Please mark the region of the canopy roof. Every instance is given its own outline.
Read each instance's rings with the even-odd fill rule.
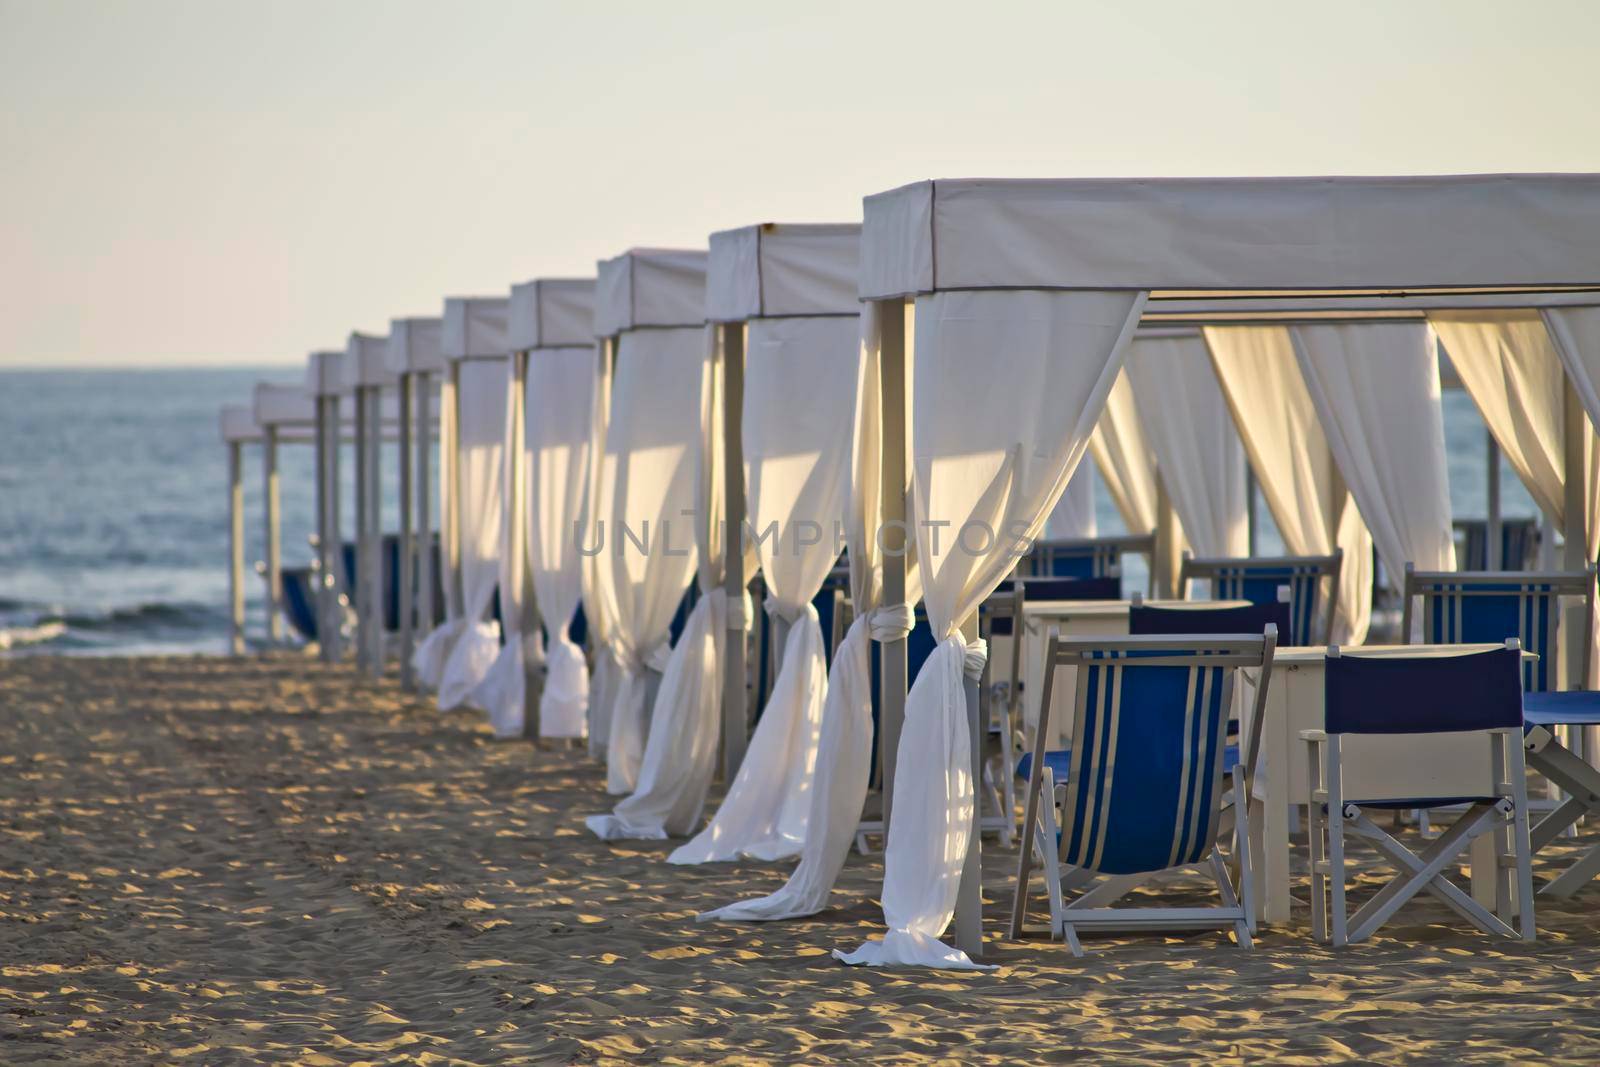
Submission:
[[[442,338],[443,320],[439,317],[408,317],[391,319],[386,361],[388,371],[395,374],[422,372],[441,372],[447,368],[442,353]]]
[[[681,327],[701,325],[705,322],[707,251],[639,248],[599,262],[593,332],[596,337],[611,337],[624,330],[646,327]]]
[[[254,422],[260,427],[294,425],[311,426],[315,421],[315,397],[306,386],[261,382],[254,386],[252,397]]]
[[[766,223],[711,234],[706,297],[706,319],[716,322],[734,322],[753,318],[859,314],[857,282],[861,226],[857,224],[784,224]]]
[[[509,301],[506,297],[453,297],[445,299],[442,330],[442,350],[444,358],[450,361],[481,358],[508,358],[510,350],[507,340],[507,325]]]
[[[396,383],[396,375],[388,368],[389,335],[377,335],[353,332],[349,336],[343,367],[343,380],[347,387],[376,387],[391,386]]]
[[[250,407],[243,405],[226,405],[220,409],[219,428],[221,439],[226,443],[241,443],[260,440],[261,433]]]
[[[592,346],[594,342],[594,307],[596,280],[589,279],[541,279],[513,285],[510,293],[508,335],[509,348],[515,351],[557,347]]]
[[[1600,302],[1600,174],[1508,174],[1467,176],[1208,179],[939,180],[916,183],[866,198],[859,294],[864,299],[883,299],[942,290],[1004,288],[1152,290],[1147,314],[1160,312],[1166,301],[1186,301],[1189,314],[1228,306],[1221,301],[1247,298],[1265,310],[1298,311],[1319,301],[1336,309],[1394,307],[1416,295],[1458,306],[1492,298],[1528,307],[1551,302]]]
[[[343,380],[345,352],[325,350],[312,352],[308,358],[307,367],[306,387],[313,395],[328,396],[341,395],[350,391]]]

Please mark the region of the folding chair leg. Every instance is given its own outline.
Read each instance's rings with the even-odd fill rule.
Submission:
[[[1234,868],[1243,908],[1250,934],[1256,934],[1258,919],[1255,903],[1255,893],[1251,836],[1250,803],[1244,781],[1243,768],[1235,768],[1235,785]]]
[[[1237,909],[1243,918],[1234,921],[1235,935],[1239,948],[1248,950],[1253,947],[1247,914],[1242,908],[1230,882],[1226,868],[1218,852],[1213,848],[1210,858],[1210,864],[1213,876],[1217,884],[1224,908]]]
[[[1344,862],[1343,815],[1338,802],[1329,803],[1327,813],[1327,861],[1330,885],[1331,941],[1335,947],[1344,947],[1348,942]]]
[[[1565,790],[1568,799],[1542,820],[1530,836],[1530,848],[1536,853],[1585,815],[1600,814],[1600,773],[1571,751],[1557,743],[1545,731],[1530,732],[1525,757],[1528,765]],[[1565,898],[1572,896],[1600,873],[1600,846],[1595,846],[1568,869],[1541,888],[1540,893]]]
[[[1489,906],[1476,901],[1449,881],[1442,871],[1420,886],[1414,886],[1415,876],[1424,869],[1426,862],[1441,848],[1436,837],[1420,857],[1378,828],[1362,813],[1351,823],[1394,867],[1399,874],[1413,876],[1413,881],[1394,880],[1382,889],[1367,905],[1368,909],[1381,905],[1393,897],[1402,894],[1400,903],[1424,889],[1482,931],[1493,936],[1511,936],[1510,928],[1494,921],[1487,910]],[[1492,835],[1479,831],[1472,839],[1476,842]],[[1469,814],[1462,819],[1482,820],[1484,813],[1480,811],[1478,815]],[[1453,857],[1459,849],[1457,845],[1455,851],[1447,854]]]
[[[1455,910],[1486,931],[1505,936],[1516,936],[1497,917],[1439,877],[1451,862],[1455,861],[1471,840],[1481,834],[1492,834],[1497,820],[1506,814],[1497,806],[1476,805],[1432,843],[1420,857],[1411,853],[1356,814],[1361,829],[1375,831],[1374,843],[1391,845],[1397,851],[1391,854],[1411,876],[1393,881],[1367,902],[1351,920],[1356,924],[1349,938],[1353,941],[1363,940],[1374,932],[1418,892],[1438,881],[1443,898]]]

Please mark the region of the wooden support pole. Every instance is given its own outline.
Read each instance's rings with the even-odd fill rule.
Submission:
[[[401,372],[398,383],[398,434],[399,564],[398,578],[400,681],[405,692],[415,691],[414,669],[411,661],[415,642],[414,612],[416,603],[414,583],[415,554],[414,519],[412,504],[414,489],[412,442],[413,433],[412,416],[414,376],[411,372]]]
[[[906,597],[907,553],[909,548],[908,503],[909,478],[906,464],[907,362],[905,320],[907,305],[902,298],[879,302],[881,425],[881,531],[868,531],[868,536],[877,536],[883,553],[883,604],[892,605],[903,603]],[[880,644],[880,777],[884,831],[888,833],[898,746],[903,725],[908,684],[908,642],[902,638]]]
[[[228,445],[229,499],[229,581],[230,603],[230,650],[233,655],[242,655],[245,650],[244,630],[245,624],[245,594],[244,497],[242,467],[242,444],[232,440]]]
[[[724,589],[729,601],[727,638],[723,683],[723,748],[722,773],[725,783],[733,782],[747,750],[749,725],[749,706],[747,682],[749,636],[741,608],[744,596],[743,535],[747,509],[742,440],[742,423],[745,361],[745,324],[727,323],[718,326],[722,378],[723,488],[724,510]]]
[[[981,804],[985,725],[980,718],[981,701],[978,679],[964,675],[967,719],[970,741],[971,777],[973,796],[968,842],[959,883],[953,922],[955,946],[976,961],[983,956]],[[962,636],[969,643],[978,638],[978,619],[975,611],[961,625]],[[1021,847],[1028,847],[1025,840]]]
[[[415,455],[414,459],[417,554],[416,570],[418,591],[417,600],[418,626],[422,633],[430,633],[435,624],[434,532],[432,528],[432,464],[431,413],[434,406],[431,374],[420,372],[414,375],[414,401]]]
[[[278,428],[274,425],[268,425],[263,429],[264,526],[266,562],[265,576],[267,588],[265,602],[267,617],[266,631],[270,644],[281,644],[285,639],[282,598],[281,504],[278,453]]]

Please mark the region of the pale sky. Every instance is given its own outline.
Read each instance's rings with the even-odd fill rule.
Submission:
[[[703,246],[709,231],[761,221],[857,221],[863,194],[930,177],[1345,174],[1600,170],[1600,5],[1586,0],[1292,3],[1105,2],[632,2],[559,3],[389,0],[0,0],[0,365],[301,362],[311,349],[340,346],[351,329],[385,330],[389,316],[438,313],[444,295],[503,293],[514,280],[592,273],[594,261],[634,245]]]

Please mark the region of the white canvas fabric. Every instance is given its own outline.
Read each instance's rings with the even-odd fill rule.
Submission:
[[[443,321],[441,317],[412,317],[391,319],[389,341],[386,356],[386,366],[392,374],[424,372],[441,373],[447,369],[442,347]]]
[[[452,297],[445,300],[441,328],[441,351],[446,361],[485,358],[504,358],[511,351],[507,338],[509,300],[505,297]]]
[[[443,667],[438,686],[438,705],[442,711],[465,705],[499,653],[500,626],[489,618],[499,575],[504,536],[504,498],[503,473],[508,377],[504,360],[463,360],[460,369],[459,423],[456,430],[461,484],[450,488],[460,493],[460,567],[463,599],[460,632]]]
[[[1107,397],[1104,409],[1090,441],[1090,450],[1129,534],[1144,535],[1155,529],[1157,522],[1157,492],[1152,450],[1145,438],[1132,391],[1125,372],[1119,375]]]
[[[860,315],[860,355],[855,378],[856,414],[851,440],[849,514],[845,529],[854,619],[834,653],[823,710],[806,836],[798,865],[782,888],[768,895],[744,900],[698,915],[700,920],[771,921],[812,915],[824,909],[851,847],[869,786],[873,743],[871,641],[903,640],[912,627],[912,604],[919,599],[918,572],[908,558],[907,604],[882,604],[883,554],[876,535],[881,526],[882,409],[880,375],[881,337],[880,308],[869,302]],[[914,328],[906,314],[908,346]]]
[[[413,666],[419,683],[426,688],[437,691],[447,662],[459,638],[467,627],[460,589],[451,572],[452,561],[459,558],[459,539],[451,523],[446,520],[450,511],[449,503],[455,491],[452,464],[447,460],[456,446],[458,417],[457,392],[447,375],[441,378],[438,446],[440,458],[438,475],[440,519],[439,523],[441,580],[444,592],[445,619],[421,640],[413,655]]]
[[[528,668],[538,666],[545,658],[539,632],[527,630],[529,608],[524,595],[528,562],[526,532],[530,478],[525,431],[526,418],[518,419],[520,406],[512,391],[516,387],[511,360],[504,363],[507,384],[501,471],[502,529],[498,567],[498,587],[501,623],[501,644],[491,665],[469,697],[469,702],[485,711],[497,738],[522,737],[525,724],[525,705]],[[512,549],[521,544],[521,553]]]
[[[841,314],[855,315],[857,308],[856,285],[860,224],[778,224],[768,223],[711,234],[706,297],[706,320],[713,322],[741,322],[752,319]]]
[[[612,626],[603,589],[609,578],[609,557],[604,553],[599,531],[605,524],[603,517],[605,505],[599,498],[599,486],[610,416],[611,380],[598,349],[591,367],[591,394],[588,460],[584,477],[583,533],[579,555],[579,573],[588,643],[592,658],[587,715],[589,757],[604,760],[610,738],[610,720],[620,668],[612,651]]]
[[[721,468],[723,464],[722,406],[720,362],[708,359],[712,341],[710,331],[701,332],[698,418],[684,423],[698,430],[690,458],[693,474],[694,508],[680,527],[687,525],[694,540],[699,596],[665,664],[649,721],[633,792],[617,804],[611,814],[590,816],[585,822],[596,835],[607,840],[623,838],[658,839],[687,832],[699,820],[713,769],[719,740],[723,655],[727,640],[729,603],[723,581]],[[620,707],[613,720],[614,739],[624,710]],[[748,619],[746,598],[741,597],[737,610]]]
[[[1542,316],[1562,364],[1593,426],[1600,427],[1600,307],[1547,308]],[[1592,521],[1591,526],[1600,525],[1600,521]]]
[[[1074,472],[1065,491],[1045,524],[1044,537],[1050,540],[1089,538],[1096,537],[1098,527],[1094,499],[1095,469],[1094,463],[1082,463]]]
[[[1463,383],[1507,459],[1540,508],[1560,524],[1564,521],[1563,474],[1563,397],[1561,360],[1537,310],[1435,312],[1428,315]]]
[[[594,309],[594,332],[596,337],[609,337],[627,329],[702,326],[705,320],[707,252],[695,250],[637,249],[599,263]]]
[[[1340,491],[1335,462],[1299,368],[1288,328],[1280,326],[1204,327],[1204,334],[1212,363],[1262,491],[1290,555],[1331,555],[1336,546],[1344,550],[1330,642],[1340,644],[1361,644],[1370,625],[1372,540],[1348,490]]]
[[[527,435],[530,461],[532,512],[529,539],[530,562],[538,607],[547,637],[546,672],[539,713],[540,734],[545,737],[585,737],[590,690],[584,651],[570,639],[569,627],[577,612],[582,588],[582,565],[577,538],[585,507],[589,462],[596,353],[592,347],[536,349],[530,353],[527,375]]]
[[[1136,337],[1128,348],[1124,373],[1139,414],[1139,422],[1189,547],[1199,558],[1238,557],[1248,555],[1248,527],[1246,513],[1246,462],[1243,447],[1213,370],[1202,337],[1196,335]]]
[[[615,689],[609,710],[607,789],[614,794],[634,791],[647,737],[649,671],[661,672],[667,664],[671,622],[696,567],[697,552],[694,515],[698,458],[702,438],[706,356],[703,326],[686,329],[651,329],[625,333],[619,338],[604,449],[598,460],[595,514],[602,528],[583,551],[600,550],[594,558],[596,589],[606,627]]]
[[[1587,366],[1595,357],[1586,353],[1593,312],[1554,311],[1545,319],[1532,310],[1431,313],[1429,317],[1462,381],[1502,451],[1540,508],[1560,526],[1566,524],[1563,375],[1570,372],[1581,402],[1593,388]],[[1600,506],[1600,463],[1591,421],[1586,437],[1585,503],[1589,541],[1585,558],[1593,561],[1600,552],[1600,523],[1594,519]],[[1600,680],[1600,655],[1591,656],[1590,686]]]
[[[744,759],[722,805],[705,829],[669,857],[670,862],[684,864],[729,860],[742,856],[770,860],[796,856],[806,840],[820,727],[827,690],[826,640],[813,602],[838,557],[837,530],[843,529],[848,501],[851,437],[855,424],[855,386],[860,358],[859,325],[856,317],[755,319],[748,324],[742,427],[748,514],[769,596],[765,610],[789,623],[779,670]]]
[[[507,327],[507,347],[512,351],[590,346],[593,342],[595,279],[540,279],[512,286],[509,299]]]
[[[858,295],[868,300],[947,289],[1021,287],[1160,289],[1340,289],[1358,285],[1377,289],[1507,285],[1592,284],[1600,280],[1591,240],[1600,203],[1600,175],[1503,174],[1458,176],[1213,179],[943,180],[917,183],[866,197]]]
[[[1352,323],[1292,327],[1290,331],[1302,376],[1334,457],[1355,500],[1391,582],[1399,586],[1407,561],[1426,571],[1454,570],[1456,565],[1437,357],[1433,331],[1424,323]]]
[[[916,300],[916,347],[912,364],[915,527],[925,603],[937,645],[924,664],[908,697],[894,783],[882,898],[887,931],[884,939],[835,956],[850,964],[974,968],[966,954],[939,941],[952,917],[975,807],[964,677],[982,670],[983,645],[967,646],[959,626],[1011,571],[1016,563],[1017,543],[1036,536],[1079,462],[1121,366],[1123,351],[1137,324],[1146,295],[1132,292],[992,291],[940,293]],[[937,552],[932,541],[935,522],[947,522]]]

